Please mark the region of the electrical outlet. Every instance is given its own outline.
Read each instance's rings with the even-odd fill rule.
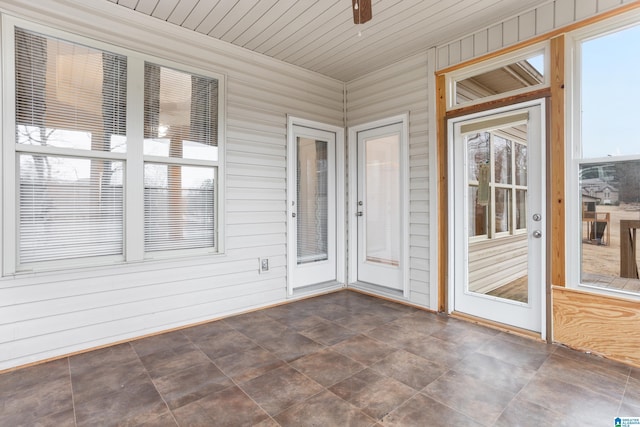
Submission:
[[[259,269],[260,273],[264,273],[269,271],[269,259],[267,258],[260,258],[259,261],[260,264]]]

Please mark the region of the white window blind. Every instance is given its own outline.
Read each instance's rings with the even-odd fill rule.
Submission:
[[[144,149],[145,162],[144,171],[145,205],[145,252],[152,252],[181,249],[216,248],[215,233],[215,194],[218,159],[217,127],[218,105],[218,81],[146,62],[145,66],[144,125],[145,132]]]
[[[18,244],[19,264],[109,255],[123,255],[123,178],[124,162],[105,153],[126,153],[126,58],[115,54],[60,40],[16,27],[15,34],[16,127],[18,218]]]

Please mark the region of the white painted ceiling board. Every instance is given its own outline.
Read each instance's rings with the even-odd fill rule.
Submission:
[[[365,24],[354,25],[350,0],[101,0],[107,3],[115,2],[132,13],[144,14],[233,44],[343,81],[350,81],[371,71],[379,69],[432,47],[471,34],[505,19],[550,2],[550,0],[372,0],[373,19]]]
[[[136,11],[149,15],[151,15],[158,4],[158,0],[139,0],[138,3],[135,8]]]
[[[152,13],[152,16],[165,21],[167,20],[173,11],[180,0],[159,0],[159,1]]]

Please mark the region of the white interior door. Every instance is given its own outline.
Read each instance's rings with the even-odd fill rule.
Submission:
[[[403,238],[404,196],[403,187],[404,183],[402,169],[404,152],[403,147],[403,123],[397,123],[358,132],[357,137],[358,172],[357,197],[357,280],[403,291]]]
[[[544,140],[542,104],[538,102],[525,106],[517,106],[454,119],[449,123],[450,145],[452,153],[450,168],[453,173],[453,183],[450,192],[453,207],[452,216],[453,310],[536,332],[542,332],[545,259],[544,176]]]
[[[289,211],[290,217],[289,226],[290,240],[289,238],[290,289],[336,280],[337,275],[336,252],[336,133],[302,126],[293,125],[293,136],[290,140],[289,154],[293,160],[289,164],[290,172]]]

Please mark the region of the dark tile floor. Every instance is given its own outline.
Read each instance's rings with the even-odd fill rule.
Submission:
[[[0,426],[310,426],[590,426],[613,426],[614,416],[640,416],[640,369],[530,340],[352,292],[343,291],[119,345],[0,375]]]

